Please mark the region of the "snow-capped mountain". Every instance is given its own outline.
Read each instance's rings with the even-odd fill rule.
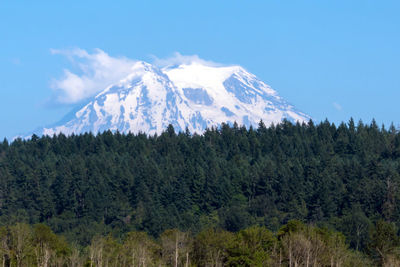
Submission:
[[[310,117],[294,108],[283,99],[271,88],[255,76],[239,66],[220,67],[210,66],[196,62],[160,68],[144,62],[137,62],[132,67],[131,74],[116,84],[110,85],[93,98],[67,121],[48,128],[43,128],[39,133],[47,135],[53,135],[61,132],[68,135],[73,133],[77,134],[90,131],[94,133],[101,132],[109,129],[113,131],[154,134],[163,132],[170,123],[178,131],[183,131],[187,128],[192,132],[202,133],[207,127],[218,126],[222,123],[232,123],[236,122],[240,125],[251,126],[257,126],[261,119],[266,125],[279,122],[285,118],[291,121],[308,121]]]

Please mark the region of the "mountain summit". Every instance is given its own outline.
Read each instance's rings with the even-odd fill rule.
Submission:
[[[218,67],[195,62],[161,68],[141,61],[133,64],[131,74],[117,83],[109,86],[90,100],[87,104],[64,123],[60,123],[52,127],[42,129],[39,134],[52,135],[61,132],[68,135],[73,133],[77,134],[89,131],[95,133],[107,130],[136,133],[141,132],[149,134],[162,133],[170,123],[178,131],[184,131],[187,127],[190,132],[202,133],[207,127],[222,125],[221,123],[236,123],[249,127],[250,125],[257,126],[261,119],[266,125],[277,123],[284,119],[294,122],[302,122],[310,120],[309,116],[297,110],[278,95],[276,91],[240,66]]]

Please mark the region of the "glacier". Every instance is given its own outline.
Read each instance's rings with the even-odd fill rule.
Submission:
[[[91,99],[68,119],[51,126],[40,129],[37,133],[43,135],[52,135],[62,133],[68,135],[88,132],[97,133],[108,130],[126,133],[145,133],[151,135],[162,133],[170,123],[176,131],[183,131],[187,129],[192,133],[202,133],[206,128],[217,127],[223,123],[243,125],[247,127],[258,125],[261,120],[267,125],[279,123],[284,119],[294,122],[306,122],[310,120],[310,116],[300,111],[280,97],[276,91],[255,76],[239,66],[213,66],[197,62],[188,62],[179,65],[160,67],[139,60],[132,65],[130,74],[117,83],[110,85]]]

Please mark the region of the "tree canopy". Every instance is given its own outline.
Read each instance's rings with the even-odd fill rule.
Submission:
[[[34,136],[28,140],[17,139],[10,143],[6,140],[0,143],[0,224],[5,226],[21,222],[30,224],[45,223],[55,232],[84,245],[90,244],[94,235],[111,233],[115,238],[131,231],[143,231],[156,238],[168,229],[178,229],[183,232],[198,233],[211,227],[220,228],[227,231],[238,232],[253,225],[263,226],[275,232],[283,225],[294,219],[343,232],[352,249],[367,251],[371,237],[370,228],[381,219],[397,229],[400,225],[400,135],[393,126],[388,129],[376,125],[375,121],[368,125],[361,122],[356,124],[351,120],[338,126],[327,121],[315,124],[311,121],[307,124],[293,124],[287,121],[267,127],[261,121],[257,129],[224,124],[219,128],[208,129],[204,134],[176,133],[172,126],[159,136],[148,136],[144,134],[123,134],[109,131],[96,135],[89,133],[80,135]],[[243,234],[241,242],[246,242],[247,235]]]

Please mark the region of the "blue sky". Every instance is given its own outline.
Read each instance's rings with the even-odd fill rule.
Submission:
[[[186,55],[197,55],[203,59],[226,64],[239,64],[273,87],[281,96],[318,121],[326,118],[336,123],[352,118],[370,122],[373,117],[380,123],[400,125],[400,15],[400,1],[353,0],[317,1],[241,1],[237,0],[201,1],[96,1],[26,1],[0,0],[0,138],[29,132],[40,126],[51,124],[59,120],[71,109],[72,105],[58,102],[52,84],[64,75],[64,69],[77,69],[66,56],[52,51],[82,49],[93,55],[98,47],[112,57],[152,61],[154,56],[161,58],[170,57],[176,52]]]

